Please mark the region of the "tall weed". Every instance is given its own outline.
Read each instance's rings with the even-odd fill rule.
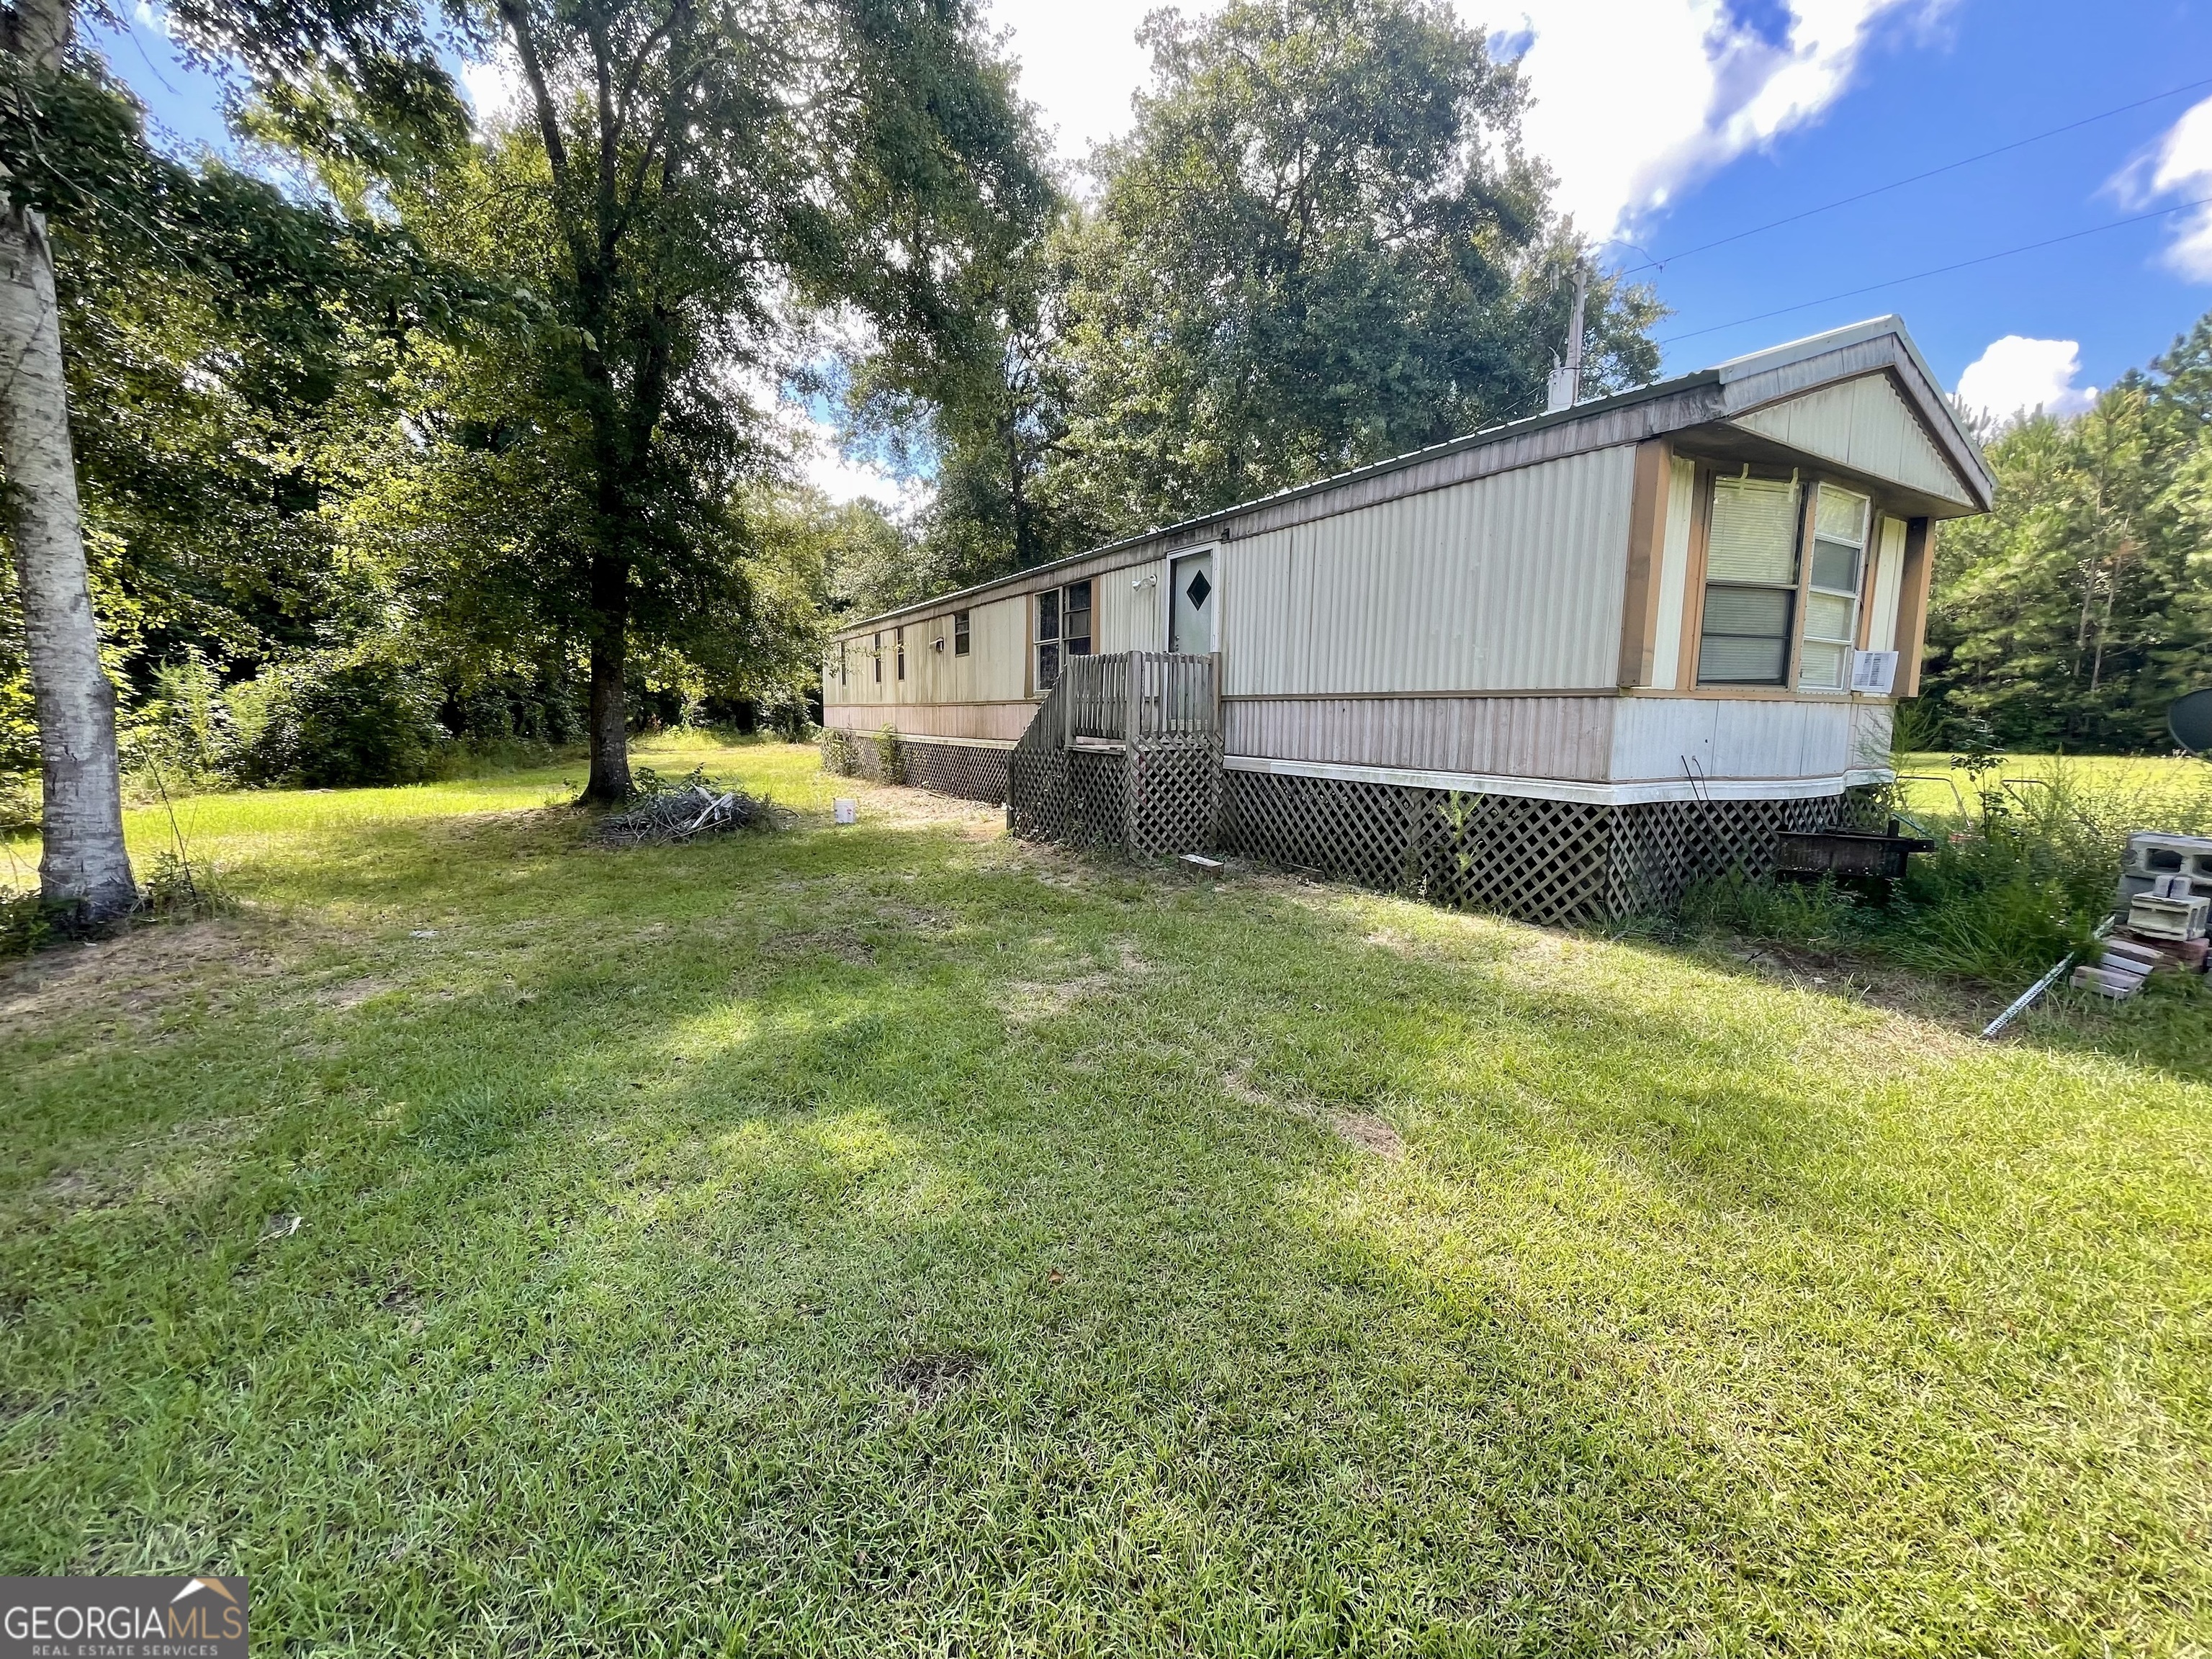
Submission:
[[[1980,753],[1954,757],[1970,781],[1954,808],[1912,813],[1911,823],[1937,844],[1917,856],[1885,905],[1827,884],[1800,886],[1730,877],[1692,888],[1682,906],[1682,921],[1692,928],[1875,953],[1926,970],[2005,983],[2039,971],[2087,941],[2094,927],[2112,910],[2127,836],[2143,829],[2212,835],[2212,767],[2166,774],[2152,781],[2119,781],[2063,760],[2039,762],[2033,775],[2000,755]]]

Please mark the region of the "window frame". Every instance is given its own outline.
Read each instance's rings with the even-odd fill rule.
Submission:
[[[964,610],[953,612],[952,625],[953,654],[957,657],[969,656],[971,650],[971,612]]]
[[[1031,591],[1030,613],[1032,645],[1030,658],[1033,690],[1037,696],[1050,692],[1068,658],[1096,654],[1096,579],[1088,577]],[[1072,617],[1080,614],[1085,621],[1085,631],[1079,635],[1070,633],[1068,624]],[[1069,605],[1069,598],[1080,589],[1084,601],[1079,611]],[[1051,631],[1047,631],[1044,613],[1047,600],[1052,604]],[[1079,651],[1067,648],[1076,640],[1082,641]]]
[[[903,625],[896,625],[894,629],[894,644],[896,661],[896,681],[903,682],[907,678],[907,660],[904,637],[905,629]]]
[[[872,682],[879,686],[883,681],[883,653],[882,634],[879,629],[872,634],[871,653],[872,666]]]
[[[1862,647],[1869,579],[1876,551],[1876,532],[1884,514],[1872,492],[1858,489],[1822,476],[1814,477],[1808,493],[1799,626],[1797,629],[1797,660],[1791,683],[1793,690],[1819,697],[1851,696],[1854,653]],[[1823,539],[1838,546],[1848,545],[1836,538],[1823,538],[1819,532],[1819,496],[1824,489],[1855,499],[1862,504],[1852,586],[1848,590],[1815,585],[1817,554]],[[1812,635],[1814,601],[1820,597],[1848,599],[1851,610],[1844,635]],[[1837,685],[1808,684],[1805,668],[1814,647],[1839,647],[1843,653]]]
[[[1804,586],[1808,562],[1808,504],[1817,486],[1800,468],[1784,478],[1777,469],[1725,468],[1710,464],[1700,467],[1697,522],[1700,532],[1696,614],[1689,633],[1691,688],[1696,691],[1725,694],[1749,691],[1792,693],[1796,684],[1804,611]],[[1723,483],[1747,477],[1753,482],[1788,484],[1797,492],[1792,534],[1792,579],[1788,584],[1750,582],[1713,576],[1711,565],[1712,526]],[[1705,672],[1705,650],[1711,592],[1715,586],[1749,592],[1787,594],[1788,611],[1780,639],[1784,648],[1778,676],[1770,679],[1710,679]],[[1741,635],[1723,637],[1766,639],[1768,635]]]

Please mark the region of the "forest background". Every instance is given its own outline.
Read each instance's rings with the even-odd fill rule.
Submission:
[[[1158,13],[1146,28],[1155,70],[1127,136],[1092,153],[1085,191],[1059,174],[996,42],[961,1],[598,0],[536,6],[506,0],[487,12],[178,7],[171,25],[233,88],[229,121],[252,169],[161,149],[127,90],[85,49],[48,74],[9,61],[0,150],[13,198],[51,221],[88,550],[127,764],[176,787],[387,782],[583,740],[594,722],[804,726],[824,634],[836,622],[1540,410],[1585,245],[1519,134],[1526,87],[1448,8],[1419,0],[1243,0],[1198,22]],[[2170,699],[2207,681],[2212,590],[2212,317],[2069,419],[2025,410],[1986,428],[1998,510],[1942,539],[1922,729],[1952,746],[2158,752]],[[831,414],[847,438],[922,484],[912,512],[830,501],[802,484],[793,404]],[[1654,295],[1601,278],[1590,296],[1587,396],[1646,383],[1658,372]],[[35,817],[36,734],[13,592],[0,603],[0,819]],[[527,94],[507,117],[477,123],[453,87],[459,63],[518,63]]]

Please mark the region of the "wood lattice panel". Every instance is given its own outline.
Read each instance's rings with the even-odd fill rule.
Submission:
[[[1530,798],[1419,791],[1431,798],[1431,816],[1440,827],[1439,847],[1429,852],[1422,865],[1431,872],[1425,896],[1449,906],[1500,912],[1554,926],[1601,919],[1605,915],[1613,829],[1613,809],[1582,803]]]
[[[1430,793],[1389,786],[1242,771],[1225,772],[1222,781],[1221,845],[1235,854],[1328,873],[1374,887],[1399,888],[1402,883],[1408,839],[1407,795]]]
[[[1068,827],[1067,751],[1054,749],[1031,750],[1017,748],[1010,760],[1009,799],[1009,830],[1018,838],[1055,842],[1066,839]]]
[[[1008,799],[1010,750],[975,745],[938,744],[909,739],[905,744],[904,782],[936,793],[979,802],[1002,803]]]
[[[1224,776],[1223,846],[1243,855],[1321,871],[1369,886],[1409,892],[1449,906],[1498,911],[1551,926],[1598,921],[1675,902],[1691,882],[1737,867],[1758,875],[1771,869],[1779,832],[1828,823],[1838,808],[1838,797],[1800,801],[1670,802],[1617,807],[1531,798],[1467,793],[1239,770]]]
[[[1209,743],[1139,745],[1129,758],[1124,842],[1129,851],[1139,855],[1173,854],[1207,849],[1214,846],[1220,805],[1222,771],[1218,750]]]

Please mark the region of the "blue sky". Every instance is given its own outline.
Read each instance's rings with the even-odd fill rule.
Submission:
[[[1623,236],[1668,262],[1644,275],[1675,313],[1658,330],[1670,374],[1884,311],[1900,313],[1943,382],[2002,413],[2030,401],[2065,408],[2162,349],[2212,304],[2212,211],[2179,212],[1964,270],[1747,322],[1739,319],[2212,195],[2212,84],[1707,253],[1672,255],[1769,221],[2212,76],[2212,3],[2154,0],[1454,0],[1464,18],[1519,47],[1534,100],[1525,137],[1559,175],[1561,200],[1589,236]],[[1153,0],[990,0],[994,15],[1071,168],[1097,140],[1120,130],[1149,65],[1132,37]],[[156,30],[145,24],[107,43],[112,64],[144,95],[159,124],[185,143],[221,142],[214,83],[179,66]],[[835,494],[900,494],[864,465],[823,453],[813,475]],[[471,77],[478,97],[498,96],[496,72]],[[1641,255],[1608,245],[1612,263],[1638,264]]]

